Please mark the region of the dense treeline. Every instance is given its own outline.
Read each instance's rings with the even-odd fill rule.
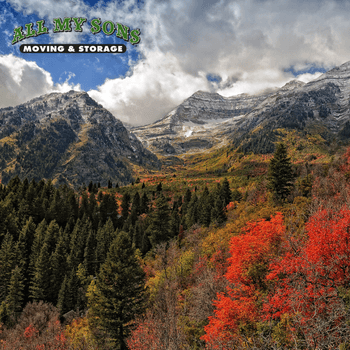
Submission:
[[[287,154],[286,146],[277,145],[274,157],[270,160],[268,172],[257,185],[244,193],[245,200],[228,206],[226,223],[220,228],[195,225],[185,232],[181,248],[174,244],[158,246],[155,259],[145,259],[145,269],[148,273],[148,285],[151,290],[151,300],[146,314],[138,320],[138,325],[128,340],[130,350],[191,349],[226,350],[235,349],[348,349],[350,336],[350,295],[349,282],[350,260],[350,186],[349,182],[350,166],[350,148],[346,153],[326,164],[301,164],[299,177]]]
[[[220,180],[216,177],[197,180],[174,175],[142,179],[122,188],[109,181],[107,189],[91,182],[75,192],[64,185],[56,189],[50,181],[29,182],[13,178],[6,186],[0,185],[0,349],[108,350],[215,349],[282,349],[349,348],[349,326],[350,212],[350,148],[345,154],[330,158],[330,163],[304,162],[292,163],[286,145],[279,143],[272,158],[262,158],[266,166],[256,171],[258,175],[250,177],[253,163],[240,170],[239,176]]]
[[[96,317],[102,319],[102,328],[107,329],[112,338],[121,344],[128,332],[122,329],[134,317],[107,312],[100,317],[103,310],[111,309],[111,305],[104,305],[101,289],[106,288],[105,281],[113,277],[116,267],[125,266],[117,273],[138,276],[140,287],[136,288],[136,282],[119,296],[125,304],[128,295],[135,299],[139,293],[139,304],[136,308],[141,312],[144,299],[140,290],[144,277],[138,263],[130,260],[125,265],[125,259],[132,259],[138,254],[142,256],[149,254],[161,243],[179,237],[179,234],[196,223],[207,227],[214,222],[221,224],[226,220],[225,208],[233,198],[240,200],[242,196],[238,191],[232,192],[226,179],[210,192],[206,186],[202,191],[192,192],[188,189],[183,197],[169,198],[164,195],[161,182],[154,190],[145,186],[140,190],[129,191],[124,188],[120,190],[124,192],[119,208],[116,198],[116,189],[101,189],[98,185],[90,183],[87,189],[81,188],[79,195],[66,186],[55,188],[50,181],[22,181],[16,176],[5,186],[0,184],[0,322],[12,328],[16,323],[24,307],[30,302],[44,301],[57,307],[61,316],[72,310],[84,313],[87,309],[96,310]],[[122,327],[119,333],[114,333],[108,321],[118,318],[125,320],[117,327]],[[127,251],[128,256],[121,260],[122,251]],[[130,266],[134,266],[134,270],[130,270]]]

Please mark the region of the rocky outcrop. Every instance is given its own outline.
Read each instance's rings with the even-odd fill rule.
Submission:
[[[91,181],[106,184],[108,180],[125,184],[132,181],[132,165],[151,167],[158,167],[159,163],[155,155],[143,147],[140,141],[124,127],[122,123],[84,92],[71,91],[63,94],[54,93],[37,98],[19,106],[0,110],[0,169],[3,182],[15,175],[29,179],[52,178],[54,183],[68,183],[75,187]]]
[[[147,147],[153,151],[164,155],[179,154],[202,151],[214,147],[221,147],[230,142],[230,135],[241,121],[243,117],[253,111],[259,105],[266,109],[268,104],[264,105],[264,101],[269,101],[270,96],[281,96],[301,87],[305,84],[297,81],[291,81],[275,93],[270,93],[253,96],[247,94],[243,94],[231,97],[223,97],[216,93],[212,93],[200,91],[195,93],[162,119],[152,124],[140,127],[133,128],[132,131],[143,143]]]
[[[341,141],[348,142],[350,134],[350,61],[329,71],[307,84],[294,80],[277,90],[268,94],[257,96],[242,95],[226,98],[214,93],[209,93],[198,91],[158,122],[142,127],[134,128],[133,131],[142,142],[153,151],[163,154],[181,154],[202,151],[215,147],[220,147],[231,143],[247,152],[251,151],[263,153],[269,153],[274,151],[274,143],[277,139],[280,128],[301,130],[306,133],[319,133],[328,143]]]
[[[318,78],[289,92],[281,94],[280,91],[271,95],[264,101],[247,114],[239,121],[231,134],[231,138],[236,146],[241,146],[244,151],[257,151],[270,152],[274,150],[273,140],[274,142],[273,130],[280,128],[295,129],[304,131],[310,133],[318,132],[327,142],[338,141],[348,142],[350,114],[350,62],[348,62],[325,73]],[[252,142],[252,138],[266,139],[269,134],[270,141],[266,143],[263,150],[257,142]],[[252,135],[252,131],[257,129],[259,126],[259,130]]]
[[[226,131],[231,129],[243,115],[249,112],[257,105],[265,99],[268,95],[251,96],[244,94],[227,98],[215,93],[211,93],[202,91],[198,91],[163,118],[152,124],[140,127],[135,127],[130,130],[143,142],[143,144],[152,151],[166,155],[187,153],[205,149],[209,149],[214,146],[219,147],[227,143]]]

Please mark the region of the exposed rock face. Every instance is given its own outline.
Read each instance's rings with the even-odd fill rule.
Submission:
[[[152,124],[141,127],[135,127],[132,130],[143,143],[146,146],[153,151],[166,155],[184,153],[223,146],[229,142],[231,133],[236,129],[243,117],[268,100],[270,96],[282,96],[304,85],[304,83],[296,81],[291,81],[275,93],[271,93],[254,96],[243,94],[236,96],[226,98],[216,93],[211,93],[200,91],[195,93],[162,119]]]
[[[168,155],[185,153],[189,151],[196,151],[226,144],[227,140],[226,134],[228,129],[235,125],[242,116],[249,112],[257,105],[265,99],[268,95],[251,96],[244,94],[226,98],[216,93],[211,93],[198,91],[186,100],[162,119],[152,124],[140,127],[135,127],[130,130],[142,141],[144,145],[153,151]]]
[[[159,167],[158,160],[152,153],[145,149],[137,138],[128,132],[119,120],[89,97],[88,93],[71,91],[63,94],[54,93],[34,99],[24,104],[11,108],[0,109],[0,169],[3,181],[14,175],[18,175],[22,178],[51,178],[56,183],[68,183],[74,186],[80,186],[84,181],[87,185],[90,181],[106,184],[109,179],[124,184],[132,181],[131,164],[153,167]]]
[[[348,141],[350,134],[350,99],[350,62],[348,62],[325,73],[315,80],[295,89],[289,93],[279,94],[279,92],[271,95],[237,123],[235,130],[232,130],[231,138],[236,145],[241,145],[244,150],[248,150],[257,151],[257,143],[261,143],[258,150],[266,152],[272,152],[274,147],[272,143],[274,140],[274,131],[278,128],[282,128],[303,130],[307,132],[319,132],[327,141],[338,140]],[[253,129],[257,131],[252,133]]]
[[[179,154],[194,151],[201,151],[214,147],[219,147],[231,142],[245,151],[269,153],[274,151],[274,142],[279,128],[302,130],[309,133],[318,133],[329,142],[336,140],[349,141],[350,133],[350,61],[325,73],[317,79],[306,84],[298,81],[292,81],[274,92],[268,94],[257,96],[240,95],[228,98],[215,94],[198,91],[162,119],[155,123],[132,130],[142,142],[153,151],[163,154]]]

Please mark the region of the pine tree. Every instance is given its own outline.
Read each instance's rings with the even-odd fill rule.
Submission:
[[[25,225],[23,227],[20,233],[19,238],[16,244],[16,252],[17,256],[19,259],[23,259],[22,265],[25,265],[24,272],[25,274],[28,267],[29,261],[29,255],[34,239],[36,227],[33,221],[32,217],[30,217],[27,221]]]
[[[77,268],[75,268],[69,272],[69,277],[67,281],[67,292],[66,296],[67,300],[67,306],[69,310],[73,310],[78,309],[80,305],[79,306],[80,297],[79,288],[80,284],[77,275]]]
[[[106,224],[98,229],[96,237],[95,260],[98,264],[97,263],[95,267],[96,269],[96,273],[99,269],[99,265],[103,263],[106,259],[109,248],[114,239],[115,239],[116,235],[111,219],[109,219]]]
[[[180,219],[178,207],[178,203],[179,202],[175,201],[171,215],[170,222],[170,235],[171,237],[175,237],[178,235],[179,231],[180,223]]]
[[[161,182],[157,185],[156,190],[157,192],[161,192],[162,190],[162,183]]]
[[[144,308],[144,297],[145,275],[137,260],[129,235],[121,230],[118,236],[113,242],[109,250],[106,262],[102,266],[96,280],[92,281],[88,289],[88,304],[90,321],[109,334],[115,344],[115,349],[124,350],[128,349],[125,341],[133,324],[135,317],[143,312]]]
[[[68,307],[67,306],[67,275],[65,275],[58,294],[58,298],[57,307],[59,310],[61,315],[65,314],[66,312],[70,311]]]
[[[8,293],[5,300],[1,303],[0,308],[0,321],[6,321],[7,325],[11,325],[15,323],[19,314],[22,309],[24,297],[24,278],[21,272],[21,268],[17,265],[12,271],[10,280],[8,288]]]
[[[71,216],[75,221],[78,216],[79,208],[76,197],[73,191],[70,191],[68,195],[68,200],[67,198],[68,206],[68,211],[69,217],[65,218],[68,220]]]
[[[61,225],[63,225],[66,219],[64,216],[64,214],[63,210],[64,204],[61,198],[59,190],[55,189],[53,196],[48,212],[47,218],[48,222],[54,220],[55,220]]]
[[[31,253],[29,259],[29,274],[32,279],[35,273],[35,268],[36,262],[40,254],[40,251],[42,247],[47,227],[47,224],[45,219],[43,219],[41,223],[37,226],[36,231],[35,229],[34,240],[31,249]]]
[[[78,295],[79,293],[79,283],[78,278],[76,274],[77,269],[71,269],[65,276],[62,283],[58,296],[57,306],[61,313],[61,315],[71,310],[74,310],[79,306],[77,305],[79,297]]]
[[[51,283],[49,300],[56,303],[58,296],[59,291],[63,281],[67,267],[66,262],[66,256],[67,254],[65,246],[64,233],[61,227],[58,241],[54,253],[50,256],[51,276]]]
[[[13,241],[13,236],[7,233],[1,245],[0,254],[0,302],[5,300],[8,293],[8,287],[11,277],[11,273],[16,263],[15,248],[15,244]]]
[[[34,301],[45,300],[45,302],[48,298],[50,293],[50,286],[51,288],[50,281],[51,277],[50,268],[50,262],[49,247],[47,243],[44,243],[41,249],[40,254],[36,262],[35,266],[33,280],[32,278],[30,289],[30,296]]]
[[[290,193],[293,185],[293,181],[295,177],[290,159],[287,154],[286,146],[281,142],[277,147],[273,157],[270,162],[269,167],[268,173],[269,187],[272,191],[277,201],[281,201],[285,200]]]
[[[137,219],[140,214],[141,210],[141,206],[139,193],[137,192],[136,192],[133,198],[131,209],[130,217],[130,222],[132,226],[134,226]]]
[[[231,192],[229,183],[227,179],[228,178],[225,178],[221,186],[221,194],[222,198],[224,201],[224,205],[227,206],[232,200],[232,192]]]
[[[87,238],[84,251],[84,262],[83,260],[84,267],[87,272],[88,275],[94,275],[95,273],[96,261],[96,234],[94,230],[91,230]]]
[[[121,205],[122,211],[122,217],[124,223],[129,215],[130,199],[131,201],[130,195],[127,191],[123,196]]]
[[[98,214],[98,209],[97,202],[95,196],[96,195],[92,192],[91,191],[89,198],[89,208],[88,212],[92,223],[94,223],[95,228],[96,227],[98,223],[99,219]]]
[[[89,200],[86,192],[84,191],[82,194],[81,207],[80,205],[79,212],[79,218],[81,218],[85,215],[84,214],[88,215],[89,213]]]
[[[29,275],[30,275],[29,271],[30,253],[31,249],[34,239],[36,227],[33,220],[31,216],[20,232],[19,239],[16,244],[15,251],[17,264],[19,264],[23,275],[28,277],[24,280],[24,288],[25,304],[29,301],[27,299],[29,292]]]
[[[162,193],[161,193],[156,201],[156,207],[154,211],[151,215],[151,223],[146,232],[147,232],[153,247],[158,244],[162,242],[167,241],[170,237],[170,210],[166,199]]]
[[[217,222],[219,225],[223,223],[226,219],[225,208],[225,204],[224,199],[219,196],[217,196],[213,207],[211,211],[211,221],[213,222]]]
[[[132,235],[133,239],[132,240],[133,246],[135,249],[139,249],[141,250],[142,241],[143,231],[142,233],[142,228],[139,222],[137,222],[134,227],[133,230]]]
[[[183,202],[182,206],[181,213],[183,217],[185,216],[187,211],[187,207],[191,199],[192,195],[190,190],[188,188],[185,193]]]
[[[143,231],[141,245],[140,249],[142,254],[144,255],[149,251],[150,251],[152,247],[151,244],[150,240],[146,231]]]
[[[18,314],[22,309],[24,297],[24,278],[20,267],[16,266],[12,272],[12,274],[9,285],[8,290],[8,294],[5,301],[8,305],[8,309],[10,312]]]
[[[118,210],[118,205],[116,202],[115,197],[109,194],[105,194],[101,202],[100,207],[100,217],[102,222],[105,223],[108,219],[109,217],[112,221],[115,228],[116,226],[118,217],[117,208]]]
[[[197,197],[196,193],[194,193],[188,205],[185,220],[185,227],[189,228],[199,221],[198,201],[198,197]]]
[[[78,219],[71,236],[70,245],[70,252],[67,260],[69,269],[70,270],[75,268],[76,269],[79,264],[83,262],[84,256],[84,252],[86,241],[90,231],[92,229],[90,220],[84,215],[83,220]]]
[[[232,199],[233,201],[237,201],[239,202],[241,201],[243,197],[241,193],[237,190],[239,189],[236,189],[232,191]]]
[[[199,202],[200,212],[199,223],[207,227],[209,227],[211,220],[211,211],[213,206],[212,199],[212,198],[207,187],[205,187],[205,188]]]
[[[57,224],[56,220],[52,220],[46,230],[43,242],[43,244],[47,243],[50,255],[54,252],[58,239],[59,239],[60,231],[59,225]]]
[[[143,195],[141,199],[141,203],[140,210],[141,213],[147,213],[149,209],[149,200],[146,193],[143,193]]]

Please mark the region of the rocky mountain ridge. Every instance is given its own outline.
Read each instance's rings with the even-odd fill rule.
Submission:
[[[246,94],[242,94],[230,97],[224,97],[216,93],[211,93],[202,91],[198,91],[187,99],[163,118],[156,122],[145,126],[131,128],[132,132],[142,141],[144,145],[154,152],[165,155],[174,154],[181,154],[189,152],[195,152],[202,149],[209,149],[213,147],[220,147],[226,145],[230,140],[229,134],[234,130],[241,119],[266,101],[271,96],[281,96],[301,87],[305,84],[296,80],[288,83],[276,92],[271,92],[254,96]]]
[[[270,153],[274,151],[274,144],[281,128],[302,131],[306,133],[319,133],[327,143],[336,142],[347,142],[350,136],[350,61],[323,74],[316,79],[306,84],[295,79],[278,90],[263,95],[251,96],[245,94],[226,98],[216,94],[200,91],[196,92],[162,119],[152,124],[133,128],[132,131],[151,151],[165,155],[202,151],[223,146],[230,143],[244,151],[251,151],[265,153]]]
[[[125,128],[121,122],[84,92],[71,91],[67,93],[54,93],[36,98],[19,106],[0,109],[0,167],[2,182],[14,175],[29,179],[50,178],[56,183],[68,183],[75,187],[91,181],[105,184],[109,180],[125,184],[132,181],[132,165],[158,167],[159,163],[155,155],[144,148],[138,139]]]
[[[241,146],[243,150],[248,151],[273,152],[274,147],[273,143],[276,139],[279,128],[297,130],[309,133],[319,133],[327,143],[335,142],[348,142],[350,134],[350,61],[323,74],[318,78],[288,93],[271,95],[257,107],[242,118],[230,134],[231,139],[236,146]]]

